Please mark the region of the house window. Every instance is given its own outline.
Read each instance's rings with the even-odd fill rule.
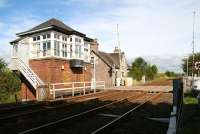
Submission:
[[[65,36],[63,36],[63,41],[67,41],[67,37]]]
[[[49,32],[47,35],[47,38],[50,38],[51,36],[51,34]]]
[[[46,39],[46,35],[47,34],[43,35],[43,39]]]
[[[44,34],[43,37],[43,39],[46,39],[51,37],[51,35],[49,34]]]
[[[54,34],[54,38],[59,39],[60,39],[60,35],[56,34]]]
[[[72,38],[70,38],[70,42],[72,42]]]
[[[76,58],[81,58],[81,46],[79,45],[75,45],[75,52]]]
[[[49,56],[50,55],[51,45],[50,41],[46,41],[48,42],[43,42],[43,56]]]
[[[75,38],[75,42],[77,42],[81,43],[81,39],[79,38]]]
[[[40,36],[34,36],[33,38],[33,42],[34,41],[40,40]]]
[[[62,46],[62,57],[67,57],[67,44],[63,43]]]
[[[60,42],[56,41],[54,41],[54,55],[56,56],[60,56]]]
[[[85,43],[84,46],[84,51],[87,52],[88,52],[88,44]]]
[[[90,63],[93,64],[94,64],[94,57],[91,57]]]
[[[33,54],[38,57],[39,57],[40,53],[40,43],[34,43],[33,46]]]
[[[33,41],[36,41],[36,37],[33,37]]]
[[[40,40],[40,36],[37,36],[37,40]]]
[[[72,58],[72,51],[73,53],[72,45],[70,45],[70,58]]]

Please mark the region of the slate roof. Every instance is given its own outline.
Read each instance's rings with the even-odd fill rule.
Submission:
[[[29,34],[31,34],[38,31],[39,30],[41,30],[45,28],[57,30],[61,32],[63,32],[69,34],[77,34],[83,37],[87,36],[86,35],[73,29],[65,24],[61,21],[57,19],[53,18],[49,20],[47,20],[47,21],[36,26],[31,29],[24,32],[18,33],[17,35],[21,36]]]
[[[63,33],[71,35],[70,34],[80,35],[78,36],[84,37],[84,40],[90,42],[91,42],[94,40],[88,37],[86,37],[86,35],[80,32],[79,32],[68,26],[61,21],[57,19],[53,18],[48,20],[47,21],[40,24],[32,28],[31,29],[24,32],[18,33],[16,34],[20,37],[10,42],[11,44],[16,43],[24,38],[25,35],[29,35],[35,33],[47,30],[51,30],[52,29]]]
[[[10,44],[16,43],[25,38],[26,37],[20,37],[10,42]]]
[[[68,31],[75,31],[75,30],[65,24],[61,21],[54,18],[53,18],[49,20],[37,26],[36,26],[29,30],[30,31],[41,29],[46,27],[55,26],[62,28]]]
[[[119,68],[120,65],[118,64],[120,63],[119,60],[119,53],[108,53],[100,51],[93,51],[93,53],[94,53],[100,58],[110,67],[113,67],[111,66],[115,65],[115,68]]]

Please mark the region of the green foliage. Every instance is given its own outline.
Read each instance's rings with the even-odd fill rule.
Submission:
[[[165,74],[167,77],[176,77],[177,75],[175,72],[171,71],[166,71]]]
[[[190,77],[192,75],[192,71],[194,66],[193,65],[193,55],[192,54],[190,55],[186,58],[183,59],[182,62],[183,60],[182,68],[184,73],[187,73],[187,58],[188,60],[188,73]],[[194,63],[197,62],[199,62],[200,60],[200,53],[195,53],[194,56]],[[194,67],[194,74],[198,74],[198,69],[197,71]]]
[[[0,59],[0,73],[4,71],[2,70],[5,69],[7,65],[3,59],[1,57]]]
[[[184,104],[198,104],[198,102],[197,98],[196,98],[193,96],[186,96],[188,97],[184,97]]]
[[[0,63],[0,71],[1,69],[0,74],[0,103],[7,102],[10,97],[18,91],[19,91],[20,87],[20,81],[16,75],[11,71],[7,68],[7,65],[1,58]]]
[[[147,65],[145,75],[146,73],[147,80],[153,80],[155,77],[158,71],[157,67],[154,65]]]
[[[147,80],[151,80],[154,79],[154,78],[156,75],[158,71],[157,67],[155,66],[157,65],[153,65],[147,64],[147,63],[143,58],[139,57],[137,58],[136,58],[134,62],[133,61],[132,65],[129,75],[130,76],[139,81],[140,80],[141,80],[143,75],[145,75]]]

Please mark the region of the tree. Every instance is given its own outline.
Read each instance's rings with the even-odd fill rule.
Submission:
[[[188,73],[190,77],[192,75],[192,71],[195,73],[193,74],[198,74],[198,70],[195,69],[193,63],[193,55],[191,54],[186,58],[182,59],[183,62],[182,67],[184,73],[186,74],[187,72],[187,58],[188,60]],[[200,53],[195,53],[194,56],[194,63],[197,62],[199,62],[200,60]]]
[[[157,65],[147,65],[146,72],[145,73],[147,80],[153,80],[157,74],[158,70],[156,66]]]
[[[176,77],[177,76],[175,72],[171,71],[168,71],[168,69],[165,73],[166,76],[171,77]]]
[[[7,68],[7,64],[5,62],[1,57],[0,60],[0,72],[1,70],[0,75],[0,103],[4,102],[10,98],[10,96],[14,94],[18,91],[19,91],[20,87],[20,81],[16,75],[11,71]]]
[[[1,57],[0,60],[0,72],[4,71],[2,70],[5,69],[7,65],[3,59]]]
[[[145,69],[147,64],[143,58],[139,57],[138,58],[137,57],[133,63],[132,62],[132,67],[130,73],[130,74],[133,78],[137,80],[141,80],[143,75],[145,74]]]
[[[153,65],[147,64],[147,63],[143,58],[139,57],[137,58],[136,58],[132,64],[132,65],[129,75],[135,79],[139,81],[140,80],[141,80],[143,75],[145,75],[147,80],[151,80],[154,79],[155,75],[157,74],[158,70],[156,66],[157,65]]]

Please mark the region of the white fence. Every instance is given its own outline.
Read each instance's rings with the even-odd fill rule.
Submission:
[[[105,90],[105,81],[96,81],[95,83],[93,82],[74,82],[58,83],[54,83],[50,85],[50,94],[53,95],[54,100],[57,96],[62,96],[71,94],[73,97],[75,93],[78,93],[83,92],[84,96],[86,92],[86,90],[87,90],[91,91],[96,92],[97,89],[101,89]]]

